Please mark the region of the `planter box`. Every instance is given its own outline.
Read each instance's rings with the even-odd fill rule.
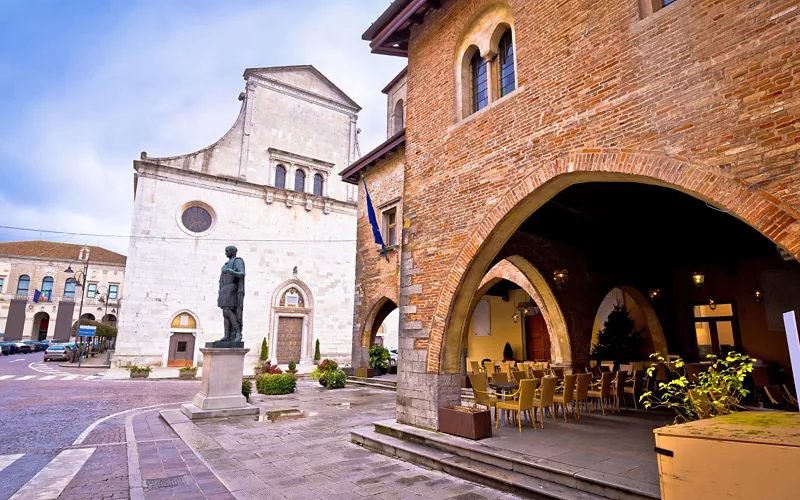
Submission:
[[[373,368],[357,368],[355,371],[355,375],[356,377],[367,378],[371,378],[375,376],[375,373]]]
[[[257,376],[261,374],[262,372],[262,367],[258,366],[256,367],[254,367],[254,374]]]
[[[755,499],[786,500],[798,498],[797,468],[800,463],[800,413],[750,411],[668,427],[655,429],[655,435],[662,500],[696,498]]]
[[[297,372],[296,368],[295,370],[290,370],[286,369],[284,373],[287,373],[296,374]]]
[[[389,374],[397,374],[397,366],[395,365],[389,367]]]
[[[321,360],[315,359],[313,361],[313,365],[316,366],[318,366],[319,365]]]
[[[196,379],[196,371],[182,371],[184,372],[179,372],[179,379],[184,380],[191,380]]]
[[[134,379],[139,378],[148,378],[150,372],[130,372],[130,378]]]
[[[439,431],[445,433],[454,435],[470,439],[477,440],[492,436],[492,421],[490,411],[486,410],[475,412],[459,410],[452,408],[440,408],[438,413],[439,417]]]

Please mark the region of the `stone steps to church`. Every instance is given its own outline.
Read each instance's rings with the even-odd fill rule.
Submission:
[[[396,382],[387,380],[381,380],[372,378],[356,377],[347,377],[347,383],[350,384],[365,386],[388,390],[396,391]]]
[[[657,486],[632,480],[620,485],[619,478],[584,469],[579,471],[557,462],[491,447],[465,439],[398,423],[394,419],[375,423],[373,427],[357,429],[350,433],[352,441],[371,450],[400,458],[425,467],[443,471],[462,478],[500,489],[536,498],[554,498],[573,499],[606,498],[621,500],[647,500],[661,498]]]

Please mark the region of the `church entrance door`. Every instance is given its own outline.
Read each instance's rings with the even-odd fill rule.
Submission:
[[[303,318],[287,317],[280,317],[278,321],[277,344],[276,355],[277,363],[281,364],[285,364],[291,361],[300,362],[302,347],[302,338]]]
[[[192,366],[193,362],[195,338],[193,334],[175,333],[170,338],[168,361],[168,367],[177,367]]]

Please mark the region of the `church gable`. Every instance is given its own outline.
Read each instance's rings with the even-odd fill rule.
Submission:
[[[362,109],[354,101],[313,66],[307,65],[305,66],[293,66],[247,69],[244,74],[245,80],[251,76],[256,76],[276,81],[294,87],[357,110]]]

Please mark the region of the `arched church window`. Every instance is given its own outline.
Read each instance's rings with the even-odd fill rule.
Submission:
[[[171,325],[171,329],[174,330],[186,329],[193,330],[197,329],[197,324],[195,319],[190,313],[185,312],[176,316],[172,321]]]
[[[323,176],[320,174],[315,174],[314,179],[313,194],[316,196],[323,196]]]
[[[296,288],[292,287],[285,291],[280,300],[280,307],[299,308],[304,308],[305,306],[303,297]]]
[[[499,69],[500,81],[499,91],[500,97],[507,95],[515,89],[514,49],[511,29],[508,29],[503,35],[499,44],[499,59],[500,65]]]
[[[187,207],[183,212],[181,220],[185,228],[191,232],[196,233],[202,233],[210,229],[212,222],[212,217],[208,210],[200,206],[194,206]]]
[[[473,113],[482,109],[488,105],[489,101],[488,85],[487,64],[486,60],[476,51],[471,60],[470,66],[471,76],[471,92],[472,98],[471,105]]]
[[[305,187],[306,173],[302,170],[298,169],[295,174],[295,181],[294,190],[297,192],[304,192]]]
[[[275,175],[275,179],[274,186],[277,188],[285,189],[286,173],[286,168],[282,165],[277,165]]]

